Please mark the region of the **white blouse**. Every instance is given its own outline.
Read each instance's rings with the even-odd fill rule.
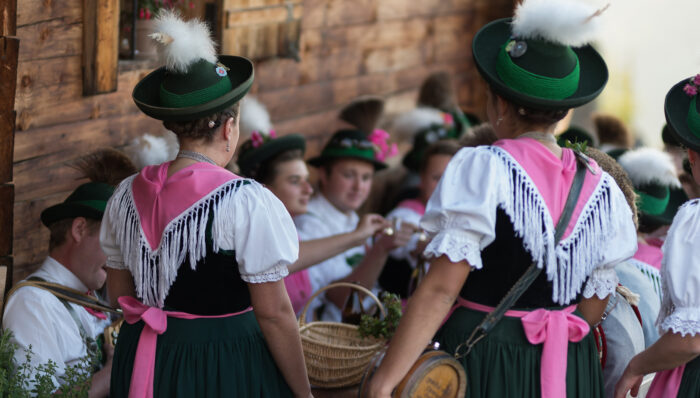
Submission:
[[[596,295],[601,298],[614,294],[618,279],[613,266],[631,256],[637,251],[637,240],[631,212],[622,193],[610,176],[604,171],[594,191],[587,200],[571,233],[554,247],[554,225],[545,202],[534,183],[523,168],[503,149],[491,145],[473,148],[464,148],[453,157],[427,205],[426,211],[420,226],[433,238],[423,253],[428,257],[436,258],[445,254],[453,263],[465,260],[474,268],[482,269],[481,251],[495,240],[496,208],[502,208],[512,221],[517,234],[523,237],[525,247],[539,267],[546,270],[549,281],[553,282],[553,300],[564,305],[572,301],[589,280],[582,292],[586,298]]]
[[[674,218],[666,240],[662,248],[663,254],[661,273],[663,296],[661,308],[657,322],[662,332],[669,331],[686,335],[695,335],[700,332],[700,198],[685,203],[678,211]]]
[[[211,236],[214,251],[225,250],[234,251],[238,269],[243,280],[250,283],[276,282],[288,275],[288,266],[298,259],[298,237],[291,217],[279,199],[267,189],[253,180],[237,179],[224,184],[201,199],[167,224],[157,249],[152,249],[144,236],[132,197],[131,178],[121,184],[108,203],[102,223],[100,234],[101,245],[108,259],[107,266],[118,269],[128,269],[134,277],[138,296],[148,305],[162,307],[170,286],[174,281],[179,267],[188,255],[192,265],[206,256],[206,227],[211,210],[213,217]],[[144,275],[143,270],[153,269],[143,263],[158,264],[158,272]],[[148,292],[154,288],[158,293],[155,297],[150,297]]]

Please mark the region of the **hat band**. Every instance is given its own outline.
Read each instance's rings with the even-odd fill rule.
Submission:
[[[354,157],[365,158],[370,161],[374,161],[375,157],[373,149],[346,148],[329,148],[324,150],[323,149],[321,156],[323,157],[327,156],[334,157]]]
[[[511,58],[505,50],[506,43],[501,48],[499,52],[496,64],[496,70],[499,76],[504,83],[511,88],[523,93],[531,96],[553,100],[562,100],[569,97],[575,93],[578,89],[580,74],[580,66],[578,58],[576,56],[576,64],[573,70],[567,75],[561,78],[555,78],[539,75],[524,69],[513,62]]]
[[[229,78],[225,77],[220,79],[214,84],[205,88],[183,94],[176,94],[169,91],[163,87],[162,83],[160,87],[160,97],[161,105],[171,108],[184,108],[204,104],[218,98],[231,91],[232,86]]]
[[[663,213],[666,209],[670,200],[670,191],[666,186],[666,195],[662,198],[655,197],[643,192],[635,190],[639,196],[639,209],[642,213],[650,215],[659,215]]]
[[[696,104],[697,95],[691,99],[686,122],[692,133],[695,137],[700,138],[700,115],[697,111],[697,102]]]
[[[106,201],[98,200],[84,200],[82,201],[74,201],[64,204],[74,204],[86,206],[98,210],[102,212],[104,212],[107,203]]]

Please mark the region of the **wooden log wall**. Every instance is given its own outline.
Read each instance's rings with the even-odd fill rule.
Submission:
[[[278,133],[300,132],[310,138],[308,156],[313,156],[333,129],[338,109],[356,96],[364,94],[380,95],[388,99],[388,112],[396,112],[413,107],[421,81],[431,72],[443,70],[453,73],[460,103],[469,110],[482,115],[484,88],[471,61],[471,40],[477,29],[489,20],[511,15],[514,0],[303,0],[299,62],[289,59],[271,59],[256,64],[256,82],[252,91],[268,107]],[[142,115],[131,101],[131,92],[136,82],[154,67],[147,62],[120,61],[116,92],[83,97],[81,65],[84,24],[82,2],[66,0],[23,0],[17,3],[17,35],[20,41],[15,108],[17,114],[14,159],[15,202],[14,209],[14,279],[19,280],[34,270],[47,254],[48,230],[40,224],[39,215],[44,208],[63,200],[81,181],[67,164],[89,151],[102,146],[120,147],[134,137],[146,132],[160,133],[162,124]]]

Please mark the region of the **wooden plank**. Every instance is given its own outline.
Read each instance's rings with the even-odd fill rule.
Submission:
[[[44,89],[51,86],[58,85],[64,86],[81,84],[81,57],[77,55],[46,59],[29,62],[19,62],[17,72],[17,91],[20,93],[25,93],[31,90]]]
[[[75,22],[82,21],[82,3],[74,0],[20,0],[18,5],[17,14],[17,26],[22,26],[55,19],[61,19],[65,22]]]
[[[262,103],[265,103],[271,115],[281,119],[294,116],[299,116],[327,109],[328,105],[332,103],[333,99],[332,85],[328,82],[321,82],[297,87],[293,87],[259,93],[258,96]]]
[[[380,24],[376,23],[329,28],[323,32],[323,45],[319,49],[322,53],[329,50],[344,47],[354,47],[364,49],[391,47],[398,47],[408,44],[421,42],[427,38],[432,30],[432,25],[430,19],[420,18],[412,18],[412,19],[389,21]]]
[[[13,215],[14,193],[14,186],[11,184],[2,184],[0,187],[0,256],[6,256],[12,254],[13,228]]]
[[[13,256],[6,256],[4,257],[0,257],[0,311],[3,311],[0,314],[0,320],[4,311],[5,295],[12,285],[13,281]]]
[[[375,22],[377,17],[377,4],[385,0],[354,0],[350,1],[333,1],[329,2],[326,8],[325,21],[325,26],[338,26],[364,24]]]
[[[268,7],[235,9],[226,9],[226,29],[239,26],[264,24],[285,22],[290,19],[301,19],[303,12],[303,7],[301,3],[289,3],[289,5],[286,4]]]
[[[66,22],[60,19],[55,19],[49,21],[23,26],[17,27],[17,35],[20,39],[22,43],[19,53],[19,62],[32,60],[75,55],[80,55],[82,52],[82,22]]]
[[[139,113],[112,117],[96,119],[83,122],[70,123],[16,132],[15,143],[15,162],[67,150],[72,148],[76,153],[87,152],[105,146],[117,146],[122,145],[131,139],[146,132],[158,132],[162,129],[161,122]]]
[[[0,36],[16,36],[17,20],[17,0],[0,0]]]
[[[119,2],[115,0],[84,0],[83,7],[84,16],[83,31],[83,95],[91,95],[111,92],[117,90],[117,80],[119,8]]]
[[[425,42],[418,45],[379,49],[368,50],[363,57],[363,61],[362,70],[368,73],[377,73],[394,71],[416,66],[420,66],[432,59],[432,47],[430,42]]]
[[[75,188],[80,184],[87,181],[79,180],[82,176],[77,170],[71,167],[71,163],[84,153],[68,150],[53,154],[16,163],[15,178],[15,184],[17,192],[16,201],[21,201],[30,200],[43,197],[60,192],[69,191]]]
[[[15,122],[15,114],[14,107],[16,84],[16,80],[19,44],[19,38],[0,37],[0,62],[3,66],[0,70],[0,183],[4,183],[12,180],[12,168]]]

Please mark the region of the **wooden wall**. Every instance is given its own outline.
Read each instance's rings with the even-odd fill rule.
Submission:
[[[257,63],[254,93],[268,107],[278,133],[301,132],[310,138],[308,156],[316,154],[328,133],[332,133],[338,108],[360,94],[381,95],[388,99],[388,112],[395,112],[413,107],[420,82],[432,71],[445,70],[453,73],[461,105],[481,115],[484,88],[471,61],[471,40],[476,30],[489,20],[510,15],[514,0],[304,0],[303,7],[300,63],[290,59],[278,59]],[[41,210],[64,199],[73,188],[82,183],[67,163],[90,150],[103,146],[122,146],[132,138],[146,132],[159,133],[161,124],[140,114],[129,96],[135,83],[154,66],[148,62],[120,62],[117,92],[83,97],[81,64],[83,24],[82,2],[69,0],[22,0],[17,3],[17,32],[20,42],[15,108],[17,113],[14,158],[15,203],[14,210],[14,277],[19,280],[35,269],[47,254],[48,231],[38,221]]]

